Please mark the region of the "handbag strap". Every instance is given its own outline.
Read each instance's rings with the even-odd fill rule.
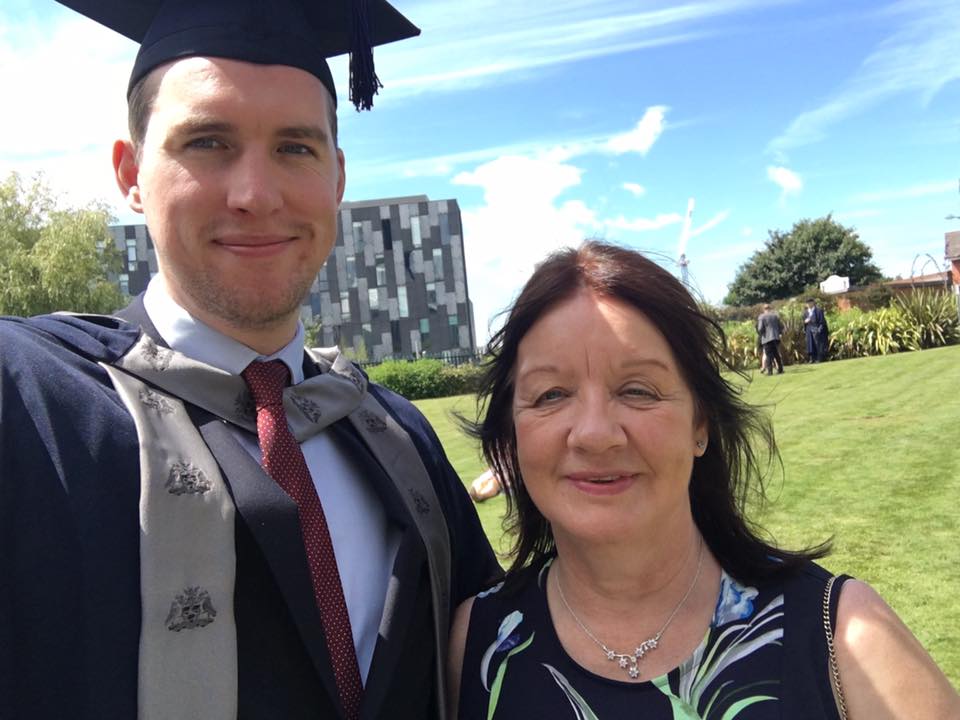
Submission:
[[[839,598],[839,592],[834,596],[833,589],[836,583],[838,588],[850,577],[846,575],[831,576],[826,584],[823,599],[823,624],[826,638],[832,687],[834,688],[837,710],[841,720],[848,720],[848,717],[835,650],[834,635],[834,620],[836,615]]]

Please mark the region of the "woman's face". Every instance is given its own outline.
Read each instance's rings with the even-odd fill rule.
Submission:
[[[688,486],[695,457],[704,454],[696,442],[707,440],[705,424],[697,420],[692,397],[665,338],[643,313],[620,301],[583,291],[542,315],[520,342],[515,372],[514,416],[519,463],[523,481],[534,503],[549,522],[559,544],[567,537],[589,542],[614,543],[651,537],[649,533],[687,526],[690,521]]]

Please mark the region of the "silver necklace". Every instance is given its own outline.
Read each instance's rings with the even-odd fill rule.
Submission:
[[[701,537],[699,545],[697,569],[694,578],[684,595],[656,634],[638,644],[632,653],[621,653],[609,647],[597,638],[594,634],[580,619],[568,603],[560,583],[559,573],[555,573],[556,585],[561,601],[568,612],[580,628],[594,643],[600,647],[608,661],[616,661],[621,669],[625,670],[631,679],[639,678],[639,663],[645,655],[657,648],[664,632],[689,597],[697,583],[702,569],[703,547],[703,541]]]

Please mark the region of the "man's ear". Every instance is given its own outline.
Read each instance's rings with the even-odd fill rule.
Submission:
[[[337,195],[337,204],[339,205],[342,199],[345,189],[345,157],[341,148],[337,148],[337,158],[339,173],[338,172]]]
[[[136,150],[131,141],[117,140],[113,146],[112,160],[117,183],[130,208],[136,212],[143,213],[143,209],[138,177],[139,163]]]

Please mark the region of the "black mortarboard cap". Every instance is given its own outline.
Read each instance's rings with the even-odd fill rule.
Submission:
[[[141,47],[135,62],[128,90],[155,67],[178,58],[193,56],[221,57],[261,64],[279,64],[300,68],[318,77],[336,99],[336,90],[325,58],[350,53],[350,98],[358,110],[372,107],[373,96],[381,85],[374,71],[372,50],[374,46],[418,35],[420,31],[385,0],[57,0],[63,4],[139,43]]]

